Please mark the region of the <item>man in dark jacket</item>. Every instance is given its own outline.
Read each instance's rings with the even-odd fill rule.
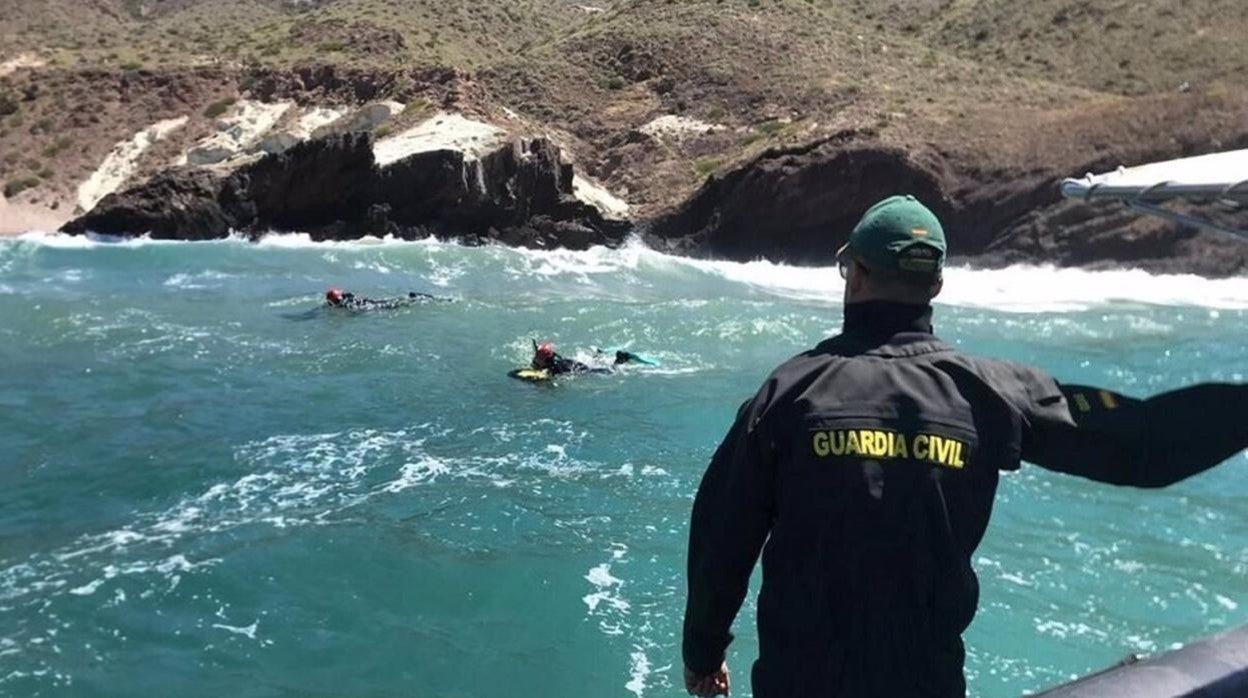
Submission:
[[[1201,384],[1139,400],[1097,388],[1062,384],[1032,367],[959,354],[932,335],[930,302],[941,289],[946,240],[938,219],[913,197],[891,197],[869,209],[837,257],[846,281],[843,332],[776,368],[752,400],[746,401],[702,479],[693,508],[688,559],[688,594],[682,645],[688,692],[704,697],[728,691],[726,648],[756,560],[763,552],[763,581],[756,610],[760,649],[751,675],[755,696],[929,697],[965,696],[963,633],[978,607],[978,582],[970,561],[988,523],[1000,471],[1017,469],[1023,459],[1050,469],[1117,485],[1161,488],[1212,467],[1248,446],[1248,384]]]

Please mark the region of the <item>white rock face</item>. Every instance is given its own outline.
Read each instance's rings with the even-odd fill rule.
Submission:
[[[302,114],[298,119],[295,129],[295,133],[304,137],[309,137],[318,129],[336,121],[344,116],[345,110],[326,107],[313,107]]]
[[[374,146],[374,155],[378,165],[385,166],[416,153],[438,150],[452,150],[462,152],[467,160],[475,159],[501,146],[506,140],[508,134],[505,130],[489,123],[469,119],[458,113],[440,112],[413,128],[377,142]],[[631,209],[627,202],[615,196],[605,188],[585,177],[573,175],[573,193],[578,199],[598,209],[606,218],[625,219]]]
[[[469,119],[457,113],[440,112],[415,127],[379,141],[374,146],[374,155],[378,165],[384,166],[416,153],[437,150],[453,150],[462,152],[467,159],[475,159],[495,148],[503,142],[507,135],[505,131],[490,124]]]
[[[384,101],[366,105],[351,113],[321,125],[311,131],[311,137],[317,138],[334,133],[344,133],[370,131],[378,127],[403,111],[405,105],[392,101]]]
[[[573,175],[573,189],[575,197],[581,201],[598,209],[606,218],[620,220],[627,219],[630,207],[627,202],[617,197],[604,187],[580,175]]]
[[[264,136],[257,144],[255,149],[268,154],[279,154],[293,147],[304,140],[290,131],[276,131]]]
[[[102,198],[115,191],[134,173],[139,159],[147,149],[187,123],[188,117],[182,117],[158,122],[139,132],[130,139],[117,143],[102,163],[78,189],[77,206],[84,212],[90,211]]]
[[[46,65],[46,60],[33,53],[28,52],[19,54],[12,58],[0,62],[0,78],[16,72],[21,69],[30,68],[37,68]]]
[[[305,140],[337,133],[371,131],[402,112],[405,105],[395,102],[373,103],[351,112],[327,107],[314,107],[302,112],[289,127],[273,129],[294,106],[290,103],[267,104],[244,100],[236,104],[228,116],[218,121],[219,132],[200,141],[174,163],[204,166],[235,166],[260,158],[262,153],[278,154]],[[384,167],[416,153],[440,150],[460,151],[471,161],[505,144],[508,134],[506,130],[492,124],[467,118],[459,113],[439,112],[411,129],[374,142],[374,154],[377,164]],[[186,123],[185,117],[176,122],[162,122],[140,133],[131,141],[120,143],[105,164],[80,190],[80,205],[87,211],[105,195],[115,190],[132,174],[135,163],[144,150],[171,130]],[[629,204],[589,178],[574,175],[573,194],[580,200],[597,208],[607,218],[626,219],[630,210]],[[685,128],[696,122],[702,130],[711,125],[685,119],[674,122]]]
[[[301,114],[297,120],[290,128],[276,130],[265,135],[260,140],[254,149],[271,154],[278,154],[311,137],[314,132],[323,127],[340,119],[344,114],[344,110],[322,107],[314,107]]]
[[[691,118],[677,115],[665,115],[657,118],[640,127],[641,132],[656,138],[670,138],[679,140],[683,137],[704,135],[724,129],[723,126],[712,124]]]
[[[269,104],[250,100],[239,100],[227,116],[217,121],[218,133],[203,139],[187,152],[187,160],[190,164],[204,166],[222,163],[246,152],[248,148],[256,144],[264,134],[268,133],[287,111],[294,105],[290,102]]]

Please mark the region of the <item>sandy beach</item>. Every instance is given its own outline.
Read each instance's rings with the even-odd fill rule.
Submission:
[[[55,231],[68,220],[69,216],[64,213],[42,206],[9,202],[0,194],[0,236],[13,236],[32,231]]]

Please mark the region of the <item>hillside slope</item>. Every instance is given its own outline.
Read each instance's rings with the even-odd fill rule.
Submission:
[[[472,114],[521,134],[548,135],[565,148],[579,168],[628,200],[639,218],[670,211],[714,175],[731,171],[771,149],[796,147],[848,131],[866,133],[880,145],[936,153],[965,175],[967,183],[1048,173],[1174,152],[1205,152],[1248,134],[1244,70],[1248,65],[1248,6],[1229,0],[1082,3],[1065,0],[660,0],[416,0],[49,0],[40,4],[0,0],[0,61],[45,62],[43,68],[16,68],[0,79],[0,182],[21,184],[19,201],[72,208],[74,189],[115,145],[159,120],[188,116],[189,123],[144,157],[139,173],[149,173],[214,129],[215,105],[257,95],[257,85],[281,86],[258,96],[345,106],[382,98]],[[333,78],[310,81],[305,66],[327,66]]]

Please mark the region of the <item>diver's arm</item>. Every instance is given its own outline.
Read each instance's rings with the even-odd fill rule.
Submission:
[[[1024,415],[1023,458],[1049,469],[1114,484],[1141,487],[1165,487],[1218,465],[1248,446],[1248,384],[1205,383],[1167,392],[1145,399],[1136,399],[1094,387],[1052,384],[1059,392],[1038,399]]]
[[[552,364],[552,372],[558,374],[570,373],[574,374],[595,373],[611,373],[611,369],[597,369],[577,360],[566,358],[560,355],[556,354]]]
[[[453,299],[420,292],[416,292],[408,292],[407,298],[412,301],[422,302],[449,302]]]
[[[721,669],[725,656],[725,651],[732,638],[730,627],[747,593],[749,578],[771,526],[773,507],[773,466],[769,448],[763,447],[756,425],[761,399],[757,398],[743,405],[733,426],[715,453],[699,486],[692,512],[688,557],[688,593],[683,630],[683,657],[686,668],[696,676],[707,676]]]

